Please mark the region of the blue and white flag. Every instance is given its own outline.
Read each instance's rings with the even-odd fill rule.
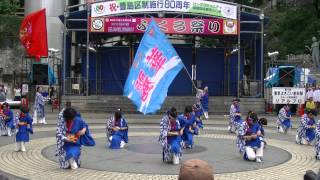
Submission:
[[[142,112],[143,114],[154,113],[159,110],[167,95],[168,88],[176,76],[183,67],[183,63],[175,50],[163,32],[159,28],[154,20],[152,20],[149,25],[141,41],[127,79],[124,90],[124,95],[131,99],[137,107],[138,111]]]

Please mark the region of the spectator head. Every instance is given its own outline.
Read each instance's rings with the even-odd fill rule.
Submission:
[[[236,98],[234,98],[233,101],[232,101],[234,105],[239,105],[240,101],[240,99]]]
[[[285,105],[284,106],[285,110],[288,111],[290,110],[290,106],[291,105],[287,104]]]
[[[77,113],[75,109],[73,108],[69,107],[65,109],[63,113],[63,118],[64,116],[65,121],[70,120],[72,120],[76,117]]]
[[[311,101],[313,100],[313,97],[309,97],[308,100]]]
[[[42,90],[40,86],[38,86],[36,90],[37,92],[41,92],[41,90]]]
[[[211,165],[204,161],[197,159],[191,159],[182,164],[182,165],[180,168],[180,170],[178,180],[214,180],[213,169],[213,168]]]
[[[263,125],[267,125],[267,119],[265,118],[260,118],[259,120],[259,124]]]
[[[317,175],[314,171],[310,170],[306,171],[306,172],[304,176],[304,180],[317,180]]]

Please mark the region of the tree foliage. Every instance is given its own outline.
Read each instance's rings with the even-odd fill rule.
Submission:
[[[3,15],[11,15],[15,14],[16,11],[19,7],[19,2],[20,4],[19,0],[1,0],[0,3],[0,14]]]
[[[311,4],[307,6],[302,6],[294,8],[290,8],[282,11],[281,12],[276,10],[272,11],[267,14],[270,18],[267,28],[267,35],[266,39],[267,47],[266,51],[279,51],[280,55],[284,56],[288,54],[300,54],[305,53],[305,45],[311,45],[311,38],[314,36],[318,37],[318,32],[320,29],[320,22],[312,5]]]

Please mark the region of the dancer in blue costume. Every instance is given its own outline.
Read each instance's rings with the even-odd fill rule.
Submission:
[[[12,133],[13,135],[15,129],[14,118],[13,112],[10,109],[10,107],[8,103],[3,103],[2,105],[2,109],[0,113],[0,136],[3,135],[12,136]]]
[[[95,146],[95,142],[90,133],[88,126],[82,118],[81,118],[79,113],[74,109],[70,107],[65,107],[59,114],[57,125],[56,137],[57,141],[57,145],[56,156],[60,156],[59,157],[60,168],[66,168],[77,169],[80,165],[81,146]]]
[[[309,110],[301,117],[300,124],[300,125],[297,130],[296,141],[297,144],[302,144],[304,145],[309,144],[309,145],[313,144],[316,135],[315,133],[316,123],[315,119],[316,113],[314,110]]]
[[[230,107],[229,122],[228,131],[232,133],[237,131],[237,130],[239,126],[242,121],[240,109],[240,99],[236,98],[234,99],[233,100],[232,105]]]
[[[17,114],[16,119],[17,129],[18,131],[16,135],[16,146],[15,151],[26,151],[25,144],[27,142],[29,142],[29,133],[33,134],[32,121],[33,121],[30,115],[29,114],[29,110],[26,106],[22,106],[20,110],[20,113]]]
[[[203,129],[204,125],[203,127],[202,116],[203,118],[203,112],[200,105],[198,104],[194,104],[192,108],[193,108],[193,114],[196,118],[196,124],[199,129]]]
[[[190,106],[186,106],[185,109],[184,114],[179,115],[178,118],[180,124],[183,129],[182,139],[184,144],[184,148],[189,148],[191,149],[194,143],[193,139],[193,135],[198,135],[198,129],[196,125],[196,119],[194,115],[192,113],[192,107]]]
[[[315,145],[316,159],[320,160],[320,120],[318,120],[315,131],[316,136]]]
[[[263,154],[264,144],[261,140],[260,136],[262,135],[261,132],[261,127],[258,121],[258,117],[257,114],[254,113],[253,112],[247,120],[247,128],[244,136],[243,137],[244,141],[245,139],[245,150],[244,159],[247,160],[253,161],[254,160],[257,162],[262,162]]]
[[[120,109],[114,113],[114,114],[108,121],[106,127],[107,140],[110,142],[109,148],[114,149],[119,149],[124,147],[127,142],[128,144],[128,126],[125,119],[124,118]]]
[[[183,130],[180,125],[179,121],[177,119],[177,113],[175,108],[171,108],[165,115],[161,120],[160,125],[160,131],[159,142],[161,145],[163,149],[163,162],[171,163],[171,162],[176,165],[180,163],[181,161],[182,156],[181,135],[183,134]]]
[[[292,125],[291,124],[291,114],[289,105],[284,105],[280,110],[278,116],[277,125],[278,123],[278,132],[283,133],[287,133],[288,129],[290,129]]]

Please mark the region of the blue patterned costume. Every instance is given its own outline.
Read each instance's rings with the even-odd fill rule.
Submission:
[[[113,115],[108,121],[107,123],[106,130],[107,139],[110,143],[110,144],[109,148],[114,149],[120,149],[121,141],[128,143],[128,129],[124,130],[113,131],[112,128],[117,127],[115,126],[122,128],[128,128],[128,126],[125,119],[123,118],[122,117],[120,121],[116,122]],[[112,137],[112,139],[110,142],[110,137]]]
[[[279,128],[281,127],[285,133],[286,132],[287,132],[288,129],[291,128],[292,124],[291,126],[291,118],[290,120],[291,113],[286,111],[284,107],[279,111],[277,123]]]
[[[242,120],[241,116],[235,114],[240,113],[240,108],[239,106],[235,106],[233,103],[230,108],[229,122],[230,132],[233,132],[233,127],[235,130],[234,129],[235,133],[239,127],[239,126],[243,120]]]
[[[70,164],[68,160],[71,158],[74,158],[79,167],[80,165],[81,145],[89,146],[93,146],[96,144],[91,136],[89,131],[88,126],[85,122],[81,117],[80,113],[77,113],[76,117],[74,118],[74,122],[71,129],[69,131],[71,132],[68,132],[67,126],[63,116],[63,113],[65,109],[62,109],[59,114],[58,116],[56,134],[56,138],[57,142],[56,151],[55,155],[58,156],[60,168],[69,168]],[[69,134],[75,134],[81,130],[82,128],[86,128],[86,131],[85,135],[81,136],[80,137],[75,143],[69,142],[66,141],[68,133]]]
[[[315,146],[316,158],[320,160],[320,121],[318,121],[315,131],[316,137],[315,142]]]
[[[309,127],[315,125],[315,120],[313,119],[308,118],[307,114],[304,114],[301,119],[300,121],[300,125],[297,130],[297,136],[296,140],[298,144],[302,144],[302,138],[308,142],[309,143],[311,143],[315,138],[315,129]]]
[[[8,109],[4,111],[3,110],[3,115],[5,116],[0,116],[0,136],[2,135],[9,135],[13,133],[14,133],[15,129],[15,125],[13,112],[9,109]],[[9,134],[8,134],[8,130],[12,132],[9,132]]]
[[[46,98],[42,96],[42,94],[38,92],[37,91],[35,99],[33,112],[36,112],[36,116],[33,117],[35,122],[35,123],[39,120],[37,119],[41,119],[45,118],[45,114],[44,109]]]
[[[163,149],[163,161],[166,162],[172,162],[173,158],[173,154],[177,155],[180,161],[181,161],[182,156],[181,137],[182,136],[168,136],[168,132],[173,131],[180,131],[181,127],[179,122],[177,119],[175,127],[171,127],[171,124],[168,115],[166,115],[161,119],[160,126],[160,133],[159,140],[158,140],[161,145]]]

